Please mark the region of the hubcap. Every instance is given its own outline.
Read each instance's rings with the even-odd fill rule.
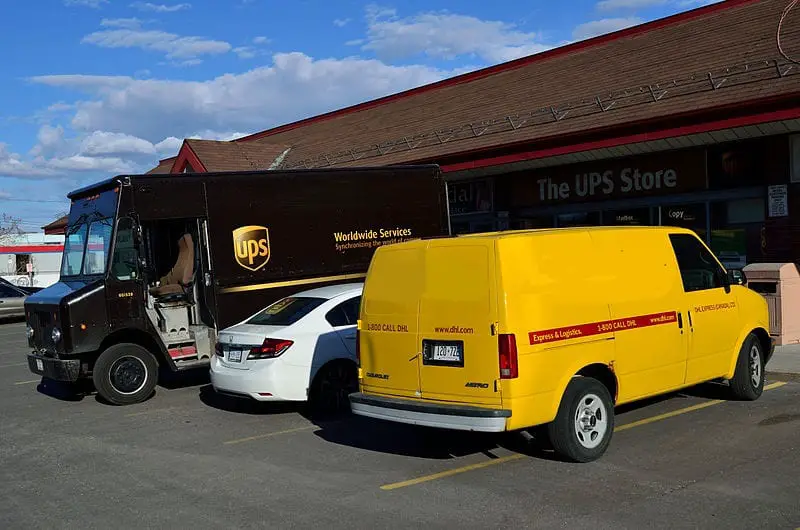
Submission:
[[[762,376],[762,365],[760,352],[757,346],[753,346],[750,351],[750,362],[751,382],[754,388],[757,388],[760,384]]]
[[[121,394],[127,395],[136,393],[144,387],[148,374],[147,368],[141,360],[135,357],[130,356],[126,356],[115,361],[112,365],[110,371],[110,382],[114,389]]]
[[[576,436],[580,444],[587,449],[594,449],[602,442],[606,434],[608,427],[607,411],[601,399],[596,394],[587,394],[581,400],[577,408],[574,423]]]

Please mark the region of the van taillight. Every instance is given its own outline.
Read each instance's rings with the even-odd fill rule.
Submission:
[[[512,379],[518,377],[518,359],[515,334],[499,334],[498,339],[500,379]]]
[[[357,365],[360,366],[360,331],[356,329],[356,344],[355,348],[356,360]]]

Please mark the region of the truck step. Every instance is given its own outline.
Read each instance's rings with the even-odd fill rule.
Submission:
[[[209,366],[210,362],[208,358],[201,359],[195,359],[180,361],[175,362],[178,371],[183,371],[195,369]]]

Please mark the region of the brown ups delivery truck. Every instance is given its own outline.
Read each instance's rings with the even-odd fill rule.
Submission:
[[[240,321],[282,297],[313,285],[349,282],[364,278],[375,248],[381,245],[422,237],[450,234],[446,185],[437,166],[399,167],[119,176],[72,193],[60,281],[26,299],[29,370],[50,379],[72,382],[91,377],[100,396],[112,404],[138,403],[151,395],[158,378],[152,358],[161,366],[177,372],[206,365],[214,351],[217,331]]]

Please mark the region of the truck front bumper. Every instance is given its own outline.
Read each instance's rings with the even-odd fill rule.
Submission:
[[[504,432],[506,428],[506,419],[511,417],[511,410],[493,409],[470,406],[436,404],[404,399],[368,395],[361,393],[354,393],[349,396],[351,405],[351,409],[354,414],[388,421],[446,429],[468,431],[491,432]]]
[[[78,381],[81,375],[81,364],[79,359],[57,359],[52,357],[48,357],[36,352],[32,352],[27,355],[29,368],[32,373],[57,381],[74,382]]]

